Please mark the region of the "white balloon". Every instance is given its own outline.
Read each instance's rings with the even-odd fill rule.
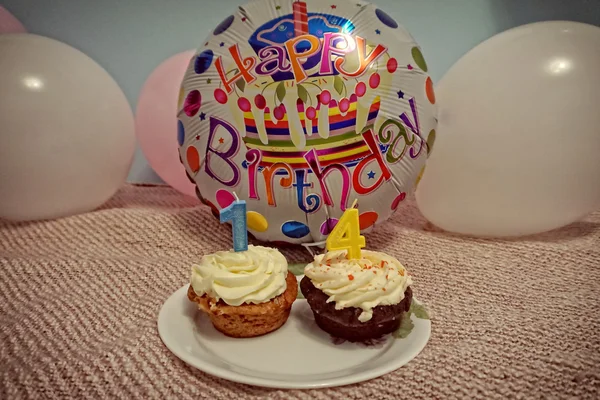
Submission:
[[[538,233],[560,227],[576,221],[600,206],[600,28],[582,23],[559,21],[530,24],[506,31],[477,46],[458,61],[435,88],[440,109],[437,140],[416,193],[418,205],[424,216],[439,228],[458,233],[486,236],[515,236]]]
[[[133,157],[135,143],[133,115],[125,96],[117,84],[105,70],[85,54],[63,43],[45,37],[29,34],[0,35],[0,217],[12,220],[34,220],[60,217],[93,210],[110,198],[126,179]]]

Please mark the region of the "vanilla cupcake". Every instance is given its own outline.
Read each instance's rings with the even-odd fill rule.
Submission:
[[[248,250],[243,252],[223,251],[204,256],[199,264],[192,266],[191,284],[188,290],[188,299],[198,304],[199,309],[207,314],[215,328],[226,335],[239,338],[260,336],[278,329],[286,322],[298,292],[298,286],[295,276],[288,272],[286,259],[278,250],[266,247],[249,245]]]
[[[311,307],[316,322],[319,327],[333,336],[353,341],[364,341],[381,337],[398,329],[405,314],[409,310],[412,299],[411,278],[402,264],[395,258],[380,252],[361,250],[361,259],[346,259],[347,252],[343,250],[329,252],[315,257],[314,261],[306,266],[305,275],[300,284],[301,291]]]

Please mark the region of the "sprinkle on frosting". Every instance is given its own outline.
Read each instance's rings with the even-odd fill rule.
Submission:
[[[365,250],[361,252],[362,257],[360,260],[348,259],[346,250],[340,250],[317,255],[312,263],[308,264],[305,270],[305,275],[312,281],[315,286],[329,296],[327,302],[335,302],[335,308],[340,309],[351,307],[361,308],[362,312],[358,319],[362,322],[368,321],[372,318],[373,308],[382,305],[392,305],[400,303],[404,298],[404,292],[412,283],[411,278],[398,260],[384,253]]]

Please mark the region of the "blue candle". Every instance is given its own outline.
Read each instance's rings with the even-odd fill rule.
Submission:
[[[234,251],[238,252],[248,250],[247,222],[246,211],[246,202],[243,200],[239,200],[236,195],[236,200],[230,205],[220,211],[220,223],[231,222],[232,226],[233,243]]]

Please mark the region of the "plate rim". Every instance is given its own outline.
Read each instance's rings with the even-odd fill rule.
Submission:
[[[250,376],[223,368],[206,361],[201,358],[189,356],[186,352],[181,351],[164,337],[166,330],[161,328],[161,320],[166,318],[167,311],[166,306],[172,302],[176,302],[179,298],[184,298],[190,284],[186,284],[172,293],[162,305],[158,314],[157,327],[160,339],[168,350],[188,365],[209,375],[233,382],[254,386],[277,389],[314,389],[345,386],[362,382],[377,378],[401,368],[416,358],[423,350],[431,338],[431,320],[426,320],[426,338],[418,341],[418,345],[410,349],[408,360],[402,363],[387,362],[376,368],[358,373],[330,379],[326,381],[314,383],[309,381],[299,382],[284,381]],[[304,299],[298,299],[295,301],[307,301]]]

